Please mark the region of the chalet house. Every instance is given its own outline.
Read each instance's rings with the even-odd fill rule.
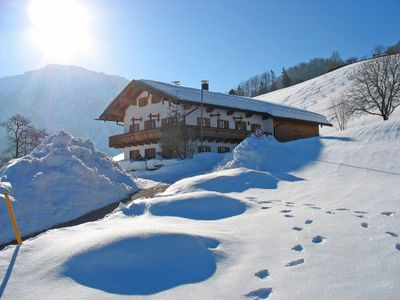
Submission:
[[[208,84],[204,84],[202,89],[191,88],[149,80],[132,80],[111,103],[101,115],[99,120],[123,123],[125,133],[109,137],[109,147],[124,149],[124,158],[136,160],[154,158],[158,155],[164,157],[181,156],[181,151],[175,152],[167,147],[168,138],[179,133],[173,142],[182,144],[186,155],[189,148],[194,152],[229,152],[239,143],[253,132],[257,128],[261,128],[265,134],[272,135],[279,141],[287,141],[304,138],[318,136],[320,125],[332,126],[323,115],[287,106],[256,99],[208,91]]]

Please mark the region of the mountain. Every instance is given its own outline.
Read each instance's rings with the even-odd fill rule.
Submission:
[[[122,132],[117,125],[110,123],[105,123],[95,120],[116,95],[128,84],[128,80],[122,77],[91,71],[77,66],[55,65],[48,65],[43,68],[25,73],[21,75],[5,77],[0,79],[0,101],[1,105],[0,116],[0,121],[4,121],[13,114],[20,113],[30,118],[36,127],[45,128],[51,132],[63,129],[78,137],[89,138],[94,141],[98,148],[111,154],[115,152],[108,147],[108,136]],[[0,144],[4,145],[5,134],[3,130],[0,134]],[[0,146],[1,150],[5,148]]]
[[[288,105],[315,112],[325,115],[329,119],[333,118],[329,108],[331,106],[330,99],[337,97],[341,97],[344,91],[349,87],[351,83],[348,79],[348,74],[364,62],[358,62],[338,69],[317,77],[289,87],[278,90],[255,97],[257,99],[266,100],[272,102]],[[359,117],[355,117],[349,122],[348,127],[353,128],[363,126],[371,123],[372,122],[379,122],[383,119],[377,116],[363,115]],[[400,120],[400,107],[392,115],[389,119]]]

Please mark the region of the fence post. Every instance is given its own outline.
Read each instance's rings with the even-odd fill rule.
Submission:
[[[15,216],[13,212],[11,201],[7,192],[4,195],[6,203],[10,217],[15,235],[15,236],[19,246],[20,245],[22,244],[22,240],[18,228],[16,221]]]

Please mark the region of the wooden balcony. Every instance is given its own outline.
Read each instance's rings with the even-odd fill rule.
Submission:
[[[109,146],[113,148],[122,148],[147,144],[158,143],[163,133],[167,135],[167,127],[154,129],[132,132],[109,137]],[[250,131],[217,128],[213,127],[203,127],[203,140],[211,142],[238,143],[250,135]],[[185,125],[183,129],[184,139],[200,140],[200,128],[192,125]]]
[[[161,128],[156,128],[158,129],[153,129],[149,130],[133,132],[112,136],[109,137],[109,147],[116,148],[124,148],[126,147],[142,145],[146,144],[157,143],[161,137],[162,133]]]
[[[225,129],[213,127],[203,127],[203,140],[206,140],[210,142],[238,143],[250,135],[250,131],[231,129]],[[187,125],[185,126],[186,132],[186,136],[194,140],[200,140],[200,128],[196,126]]]

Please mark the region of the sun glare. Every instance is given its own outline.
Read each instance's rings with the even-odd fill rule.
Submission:
[[[36,46],[42,51],[44,60],[48,62],[67,63],[72,59],[89,51],[91,47],[90,20],[90,15],[82,3],[76,0],[32,0],[28,7],[28,13],[32,22],[31,37]]]

